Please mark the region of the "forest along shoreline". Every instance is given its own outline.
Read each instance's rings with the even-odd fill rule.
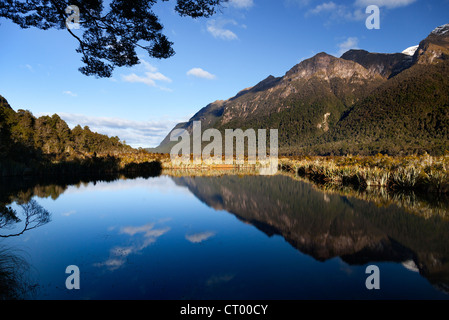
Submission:
[[[428,155],[416,156],[394,157],[379,154],[371,157],[352,156],[338,157],[280,157],[278,175],[285,175],[293,179],[309,183],[322,192],[352,197],[367,201],[372,201],[381,206],[397,205],[414,214],[428,218],[437,216],[449,220],[449,175],[447,171],[449,164],[449,155],[438,157]],[[0,184],[3,196],[0,202],[2,207],[6,206],[22,196],[27,195],[21,202],[31,199],[36,190],[48,190],[65,189],[70,185],[100,181],[112,182],[121,179],[149,178],[164,175],[174,177],[198,176],[205,177],[218,177],[226,175],[237,175],[241,177],[259,175],[258,165],[231,165],[227,166],[203,163],[198,165],[190,164],[181,165],[172,163],[169,154],[154,154],[142,150],[117,156],[105,155],[91,155],[79,160],[54,162],[47,166],[42,165],[38,168],[27,168],[23,172],[16,171],[14,175],[2,175]]]

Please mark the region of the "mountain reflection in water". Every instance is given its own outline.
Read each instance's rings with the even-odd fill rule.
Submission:
[[[306,182],[293,179],[289,176],[225,175],[217,177],[174,176],[168,175],[147,179],[128,179],[121,177],[62,181],[57,179],[45,182],[29,181],[1,182],[0,187],[0,275],[0,299],[32,297],[38,288],[51,297],[69,297],[67,292],[48,284],[55,283],[54,275],[50,270],[44,279],[36,280],[29,271],[33,260],[22,259],[22,254],[14,249],[31,236],[36,253],[26,252],[30,255],[46,254],[52,261],[41,261],[40,269],[59,263],[65,268],[62,258],[72,261],[84,261],[82,266],[101,298],[143,297],[134,291],[110,291],[109,281],[119,279],[112,274],[119,271],[124,278],[116,286],[127,286],[131,281],[130,274],[142,276],[131,278],[147,288],[170,286],[171,291],[163,291],[167,298],[200,297],[214,293],[219,297],[234,297],[237,293],[246,298],[258,295],[263,285],[249,264],[253,261],[263,262],[274,258],[267,255],[265,246],[269,245],[272,256],[277,248],[289,248],[288,253],[283,251],[277,258],[283,258],[285,278],[275,266],[267,264],[264,271],[277,286],[264,288],[268,294],[285,297],[307,297],[311,293],[297,290],[298,283],[307,287],[308,275],[299,275],[296,280],[288,278],[300,273],[299,267],[314,273],[317,265],[337,258],[352,266],[390,262],[401,265],[414,273],[427,286],[427,282],[416,274],[418,272],[443,295],[449,291],[449,222],[441,212],[445,207],[438,204],[435,216],[427,210],[425,215],[413,214],[394,204],[379,205],[356,197],[349,193],[325,192]],[[282,242],[260,240],[237,220],[230,223],[227,212],[271,237],[277,235],[284,238],[294,249]],[[95,207],[83,203],[87,198],[104,206],[109,202],[107,214],[97,213]],[[160,299],[160,295],[152,289],[147,291],[144,297]],[[246,260],[237,255],[254,249],[254,255]],[[331,263],[319,271],[332,273],[336,266]],[[313,257],[304,265],[297,252]],[[153,272],[136,273],[137,268],[145,267]],[[322,274],[318,272],[308,285],[313,285]],[[142,264],[130,264],[130,259],[142,259]],[[346,293],[350,296],[357,294],[351,286]],[[78,237],[77,230],[83,230],[83,242]],[[262,238],[268,239],[254,228],[250,228]],[[158,207],[159,212],[146,212],[153,207]],[[66,250],[67,257],[63,256],[56,250]],[[285,289],[285,280],[292,285],[290,289]],[[76,257],[67,248],[76,248]],[[208,258],[208,264],[195,264]],[[201,228],[185,228],[192,225],[201,225]],[[327,284],[323,282],[317,288],[326,288]],[[59,209],[59,214],[52,215],[55,208]],[[212,215],[214,209],[224,212]],[[239,235],[226,228],[239,230]],[[225,269],[223,261],[231,261]],[[45,224],[46,232],[39,233]],[[76,201],[69,199],[76,194]],[[322,292],[313,292],[318,297]],[[53,208],[45,208],[45,203]],[[169,261],[177,261],[175,266]]]
[[[280,235],[294,247],[303,253],[307,254],[320,261],[324,261],[337,257],[351,265],[359,265],[386,261],[401,263],[410,270],[417,271],[434,285],[445,292],[449,292],[449,222],[437,216],[426,218],[411,214],[394,205],[380,207],[370,202],[335,194],[327,194],[312,188],[309,183],[294,180],[289,177],[279,175],[270,177],[251,176],[195,177],[174,177],[175,184],[186,187],[201,201],[217,210],[226,210],[245,222],[250,223],[269,236],[276,234]]]

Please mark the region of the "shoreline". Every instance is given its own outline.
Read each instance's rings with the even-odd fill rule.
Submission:
[[[362,190],[373,187],[380,187],[395,191],[413,191],[438,194],[449,194],[449,155],[436,157],[428,155],[395,157],[379,154],[375,156],[349,156],[283,157],[278,158],[278,172],[292,173],[318,184],[331,184],[337,186],[350,186]],[[268,167],[258,163],[254,164],[194,163],[181,164],[172,162],[169,156],[165,154],[140,153],[138,156],[125,154],[116,156],[104,155],[66,161],[37,163],[34,167],[15,163],[0,163],[0,177],[24,177],[28,176],[41,177],[56,175],[64,176],[91,175],[129,174],[135,176],[160,175],[163,170],[174,170],[179,176],[184,172],[189,175],[193,172],[210,175],[218,175],[227,173],[246,174],[257,174],[258,170]]]

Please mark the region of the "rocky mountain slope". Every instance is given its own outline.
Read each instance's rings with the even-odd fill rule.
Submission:
[[[183,128],[191,132],[194,121],[201,121],[203,130],[214,127],[222,131],[226,129],[279,129],[279,143],[281,154],[318,154],[322,155],[354,153],[365,154],[385,153],[394,154],[425,152],[439,155],[449,149],[448,117],[449,101],[449,24],[437,28],[413,50],[392,54],[372,53],[362,50],[350,50],[338,58],[322,52],[296,65],[280,78],[270,76],[256,85],[241,91],[235,96],[225,101],[216,101],[202,109],[186,123],[177,124],[176,128]],[[175,142],[170,142],[170,133],[155,151],[168,153]]]
[[[341,56],[342,59],[349,60],[353,61],[361,65],[373,73],[381,75],[383,77],[388,79],[398,74],[404,70],[409,68],[413,62],[413,56],[402,53],[387,54],[381,53],[371,53],[364,50],[350,50]]]

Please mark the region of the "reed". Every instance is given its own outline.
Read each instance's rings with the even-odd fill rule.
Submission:
[[[318,183],[330,183],[342,185],[354,185],[361,188],[374,187],[385,187],[396,190],[416,190],[435,193],[449,193],[449,155],[438,157],[432,157],[428,155],[418,156],[396,157],[392,157],[385,155],[379,155],[372,157],[363,157],[349,155],[345,157],[324,157],[280,158],[280,165],[281,171],[287,169]]]

